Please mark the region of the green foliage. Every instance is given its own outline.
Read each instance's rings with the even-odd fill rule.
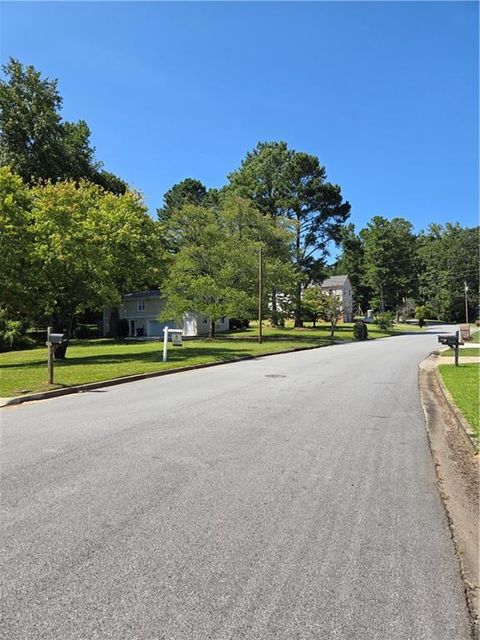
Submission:
[[[292,259],[298,274],[294,295],[296,327],[302,325],[301,295],[304,283],[318,277],[328,251],[327,246],[332,240],[339,241],[342,227],[350,212],[349,202],[343,202],[340,187],[327,182],[325,169],[319,162],[318,157],[288,149],[286,142],[268,142],[258,144],[254,150],[248,153],[238,170],[229,175],[230,184],[227,189],[251,200],[261,212],[276,220],[286,218],[292,221],[295,234],[295,241],[292,253]],[[275,311],[276,300],[272,300]]]
[[[360,236],[355,233],[355,228],[353,224],[348,224],[343,227],[340,241],[341,249],[340,255],[330,272],[330,275],[337,275],[348,274],[352,286],[354,307],[360,307],[365,310],[369,307],[369,302],[372,295],[372,289],[367,285],[365,274],[364,245]]]
[[[158,217],[161,222],[166,222],[173,212],[178,211],[187,205],[195,205],[199,206],[205,203],[207,196],[207,189],[199,180],[188,178],[171,187],[164,195],[164,203],[162,207],[157,210]]]
[[[306,317],[313,322],[313,326],[315,327],[317,320],[321,318],[326,306],[326,295],[318,285],[310,285],[303,291],[302,300],[302,310]]]
[[[353,335],[354,339],[359,341],[363,341],[368,339],[368,328],[365,322],[361,320],[357,320],[353,327]]]
[[[444,321],[465,321],[465,306],[464,283],[469,287],[470,318],[474,317],[478,301],[480,263],[478,249],[479,227],[471,228],[463,228],[458,224],[430,225],[427,232],[420,235],[417,244],[417,252],[419,267],[420,297],[424,303],[432,312],[433,316]]]
[[[360,233],[364,251],[364,281],[372,289],[376,296],[372,301],[374,307],[379,308],[382,313],[386,309],[396,309],[401,303],[403,298],[411,296],[416,292],[417,280],[416,257],[416,240],[411,223],[402,218],[395,218],[388,220],[380,216],[375,216]]]
[[[32,233],[32,223],[30,211],[31,203],[31,194],[19,176],[14,175],[8,167],[0,167],[0,280],[1,302],[12,318],[27,313],[32,306],[32,294],[36,288],[36,274],[31,268],[30,256],[33,250],[34,237]]]
[[[418,321],[418,326],[423,327],[425,323],[425,321],[428,317],[429,313],[429,311],[427,307],[423,305],[424,306],[418,306],[415,310],[415,317]]]
[[[95,160],[94,150],[90,142],[90,131],[85,121],[71,122],[63,121],[60,112],[62,105],[62,100],[57,87],[57,81],[45,78],[32,66],[24,66],[18,60],[10,58],[9,62],[2,67],[6,80],[0,80],[0,165],[7,165],[28,184],[35,184],[40,180],[88,179],[116,193],[125,193],[126,185],[119,178],[102,170],[102,165]]]
[[[162,287],[168,302],[162,317],[179,318],[185,313],[194,311],[208,317],[210,321],[210,336],[214,335],[216,321],[224,316],[249,317],[256,315],[256,298],[258,283],[259,247],[265,247],[265,290],[288,286],[294,276],[291,266],[283,261],[282,256],[288,253],[290,238],[289,232],[261,214],[246,200],[236,197],[229,197],[224,200],[221,209],[215,210],[198,206],[188,205],[177,211],[173,211],[169,219],[162,228],[177,248],[171,259],[168,276]],[[269,248],[276,247],[277,252],[274,256]]]
[[[378,313],[375,317],[375,321],[380,330],[388,330],[392,329],[394,320],[394,315],[391,311],[382,312]]]
[[[330,335],[333,337],[339,320],[342,318],[344,310],[342,300],[336,295],[332,293],[327,293],[324,297],[324,305],[322,313],[322,318],[326,321],[330,323]]]
[[[13,349],[19,349],[33,344],[33,341],[28,339],[25,334],[24,326],[21,321],[12,319],[8,317],[8,311],[4,308],[0,307],[0,351],[7,351]]]

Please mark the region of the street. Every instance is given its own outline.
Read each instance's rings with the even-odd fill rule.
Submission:
[[[1,413],[2,527],[2,639],[95,640],[220,640],[239,639],[466,640],[471,636],[463,587],[427,441],[417,383],[418,363],[437,346],[437,335],[425,333],[329,347],[197,370],[4,409]]]

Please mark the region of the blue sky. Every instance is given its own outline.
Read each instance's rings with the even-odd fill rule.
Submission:
[[[345,197],[352,203],[351,219],[360,229],[372,215],[408,217],[419,230],[431,222],[459,221],[466,225],[478,224],[478,3],[471,2],[350,2],[265,3],[203,2],[1,3],[1,62],[12,56],[59,80],[66,120],[86,119],[99,160],[142,192],[152,212],[161,204],[163,194],[171,185],[187,177],[196,177],[210,187],[225,184],[227,173],[237,168],[247,151],[260,140],[285,140],[293,148],[317,155],[325,166],[330,180],[341,185]]]

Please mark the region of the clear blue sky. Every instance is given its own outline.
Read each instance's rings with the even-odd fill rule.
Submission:
[[[143,193],[152,213],[161,202],[163,193],[174,183],[190,176],[200,179],[208,186],[220,186],[258,140],[285,140],[293,148],[316,154],[325,165],[330,180],[339,184],[352,206],[351,220],[360,228],[372,215],[405,216],[419,229],[431,222],[459,221],[466,225],[478,224],[478,3],[450,2],[168,3],[38,3],[1,3],[1,56],[3,63],[10,55],[35,66],[48,76],[58,78],[66,120],[85,119],[90,127],[99,160]]]

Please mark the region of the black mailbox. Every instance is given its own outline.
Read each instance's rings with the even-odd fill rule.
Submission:
[[[450,348],[454,348],[459,344],[460,344],[458,340],[458,334],[453,334],[455,335],[438,336],[438,341],[442,344],[449,346]]]
[[[455,334],[442,336],[438,336],[438,340],[441,344],[445,345],[454,350],[455,356],[455,365],[458,366],[459,350],[459,345],[464,344],[459,339],[459,334],[458,330]]]
[[[61,333],[50,333],[48,337],[48,341],[47,344],[57,344],[55,345],[61,344],[64,342],[65,338],[64,339],[65,334]]]

